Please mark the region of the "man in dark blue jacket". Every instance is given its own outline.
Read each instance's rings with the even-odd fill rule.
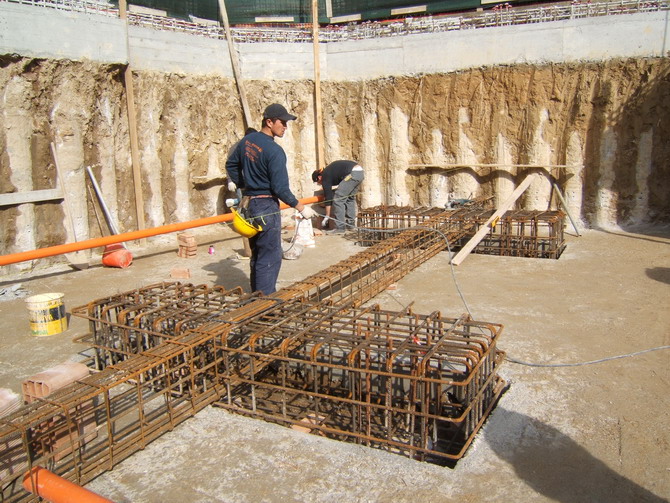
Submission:
[[[286,163],[287,159],[284,150],[274,140],[275,136],[282,138],[287,128],[287,122],[297,118],[289,113],[281,104],[271,104],[264,110],[261,131],[249,134],[244,137],[230,155],[226,163],[226,170],[230,180],[242,190],[248,199],[248,210],[254,224],[261,226],[262,230],[249,239],[252,252],[250,263],[250,282],[252,291],[260,291],[267,296],[276,291],[276,283],[282,262],[280,200],[299,211],[305,219],[311,219],[315,214],[313,210],[299,202],[290,189]]]
[[[322,222],[322,227],[327,229],[329,221],[332,217],[335,223],[335,228],[331,233],[337,234],[345,232],[347,228],[354,228],[356,220],[357,212],[355,197],[361,183],[364,179],[364,170],[357,162],[348,160],[339,160],[331,163],[322,170],[313,171],[312,178],[314,182],[322,185],[324,192],[325,216]]]

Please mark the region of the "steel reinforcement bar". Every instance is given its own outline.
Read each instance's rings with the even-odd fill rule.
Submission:
[[[100,371],[27,406],[0,421],[0,482],[6,502],[34,499],[19,487],[22,473],[37,464],[81,485],[113,466],[209,404],[285,424],[301,425],[315,421],[319,427],[306,429],[431,461],[457,460],[463,454],[501,392],[503,383],[496,373],[502,359],[495,343],[502,327],[468,319],[448,320],[435,313],[428,316],[380,311],[379,307],[355,308],[446,247],[446,239],[457,239],[467,231],[438,215],[424,223],[426,228],[406,230],[346,260],[268,297],[242,294],[239,289],[163,283],[91,302],[72,312],[89,320],[92,333],[80,339],[96,348],[96,361]],[[277,384],[277,376],[284,376],[284,384]]]
[[[382,311],[377,305],[363,310],[318,304],[289,303],[242,327],[240,333],[229,332],[217,341],[223,346],[225,394],[215,405],[240,413],[321,434],[332,438],[350,441],[436,462],[460,459],[502,390],[503,383],[496,373],[504,355],[495,347],[502,326],[472,321],[466,314],[458,319],[443,318],[436,312],[424,317],[413,313]]]
[[[383,311],[377,306],[359,309],[320,302],[293,301],[244,320],[222,319],[208,322],[83,379],[23,408],[0,422],[3,498],[11,502],[33,497],[18,488],[22,474],[36,464],[48,468],[67,479],[84,484],[121,461],[212,402],[228,410],[316,432],[337,439],[352,441],[429,461],[444,462],[461,458],[502,391],[503,381],[496,375],[503,355],[496,347],[502,326],[474,321],[465,315],[457,319],[444,318],[437,312],[424,316],[406,312]]]
[[[564,237],[565,213],[561,211],[536,211],[516,210],[507,212],[493,224],[488,235],[474,248],[473,253],[536,258],[559,258],[566,246]],[[464,235],[450,241],[452,251],[458,251],[488,220],[495,210],[474,207],[469,209],[447,210],[436,208],[416,208],[392,206],[380,206],[359,211],[358,219],[358,241],[366,247],[384,241],[391,230],[399,230],[426,225],[439,217],[450,222],[454,228],[469,229]]]
[[[26,406],[9,416],[0,419],[0,482],[2,486],[2,501],[34,501],[38,498],[21,488],[22,475],[34,466],[42,466],[67,479],[82,485],[144,447],[164,433],[218,399],[223,389],[217,374],[216,360],[202,357],[203,352],[215,353],[214,335],[190,332],[178,338],[164,341],[156,347],[82,379]]]

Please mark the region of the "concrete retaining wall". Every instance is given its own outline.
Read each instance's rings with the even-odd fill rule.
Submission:
[[[651,12],[502,27],[466,30],[352,41],[322,43],[320,54],[322,80],[345,81],[371,79],[387,76],[451,72],[475,67],[505,64],[594,61],[623,57],[656,57],[666,55],[670,44],[667,39],[669,20],[667,11]],[[124,22],[117,18],[4,3],[0,3],[0,53],[49,58],[127,63],[128,55]],[[226,42],[205,37],[137,27],[129,27],[130,60],[134,69],[189,74],[214,74],[233,77]],[[245,79],[275,79],[284,80],[311,79],[313,75],[312,45],[308,43],[249,43],[237,45],[241,60],[240,65]],[[611,29],[615,18],[617,29]]]
[[[118,18],[99,15],[65,11],[0,2],[0,54],[17,54],[23,56],[42,58],[79,60],[87,59],[103,63],[126,63],[128,53],[124,22]]]

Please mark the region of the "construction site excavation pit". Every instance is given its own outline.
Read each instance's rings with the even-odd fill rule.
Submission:
[[[670,67],[666,39],[669,5],[663,2],[562,2],[414,16],[340,25],[322,4],[320,34],[307,25],[233,26],[192,16],[184,19],[126,2],[0,1],[0,136],[0,316],[3,326],[0,356],[0,483],[3,501],[38,501],[21,486],[24,474],[37,464],[114,502],[451,501],[670,502],[670,348]],[[297,118],[278,142],[285,151],[291,188],[298,197],[314,202],[321,193],[311,179],[314,168],[342,158],[356,160],[366,172],[358,197],[357,228],[344,235],[321,234],[318,216],[312,241],[294,260],[284,260],[275,294],[251,293],[246,245],[229,226],[231,192],[224,165],[231,149],[270,103],[281,103]],[[293,211],[282,211],[283,241],[290,242],[297,231]],[[58,325],[36,326],[41,312],[56,316]],[[52,298],[47,308],[26,301]],[[241,5],[229,0],[233,20]]]

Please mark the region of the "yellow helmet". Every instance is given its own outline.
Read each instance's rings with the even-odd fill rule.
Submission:
[[[232,208],[233,218],[232,225],[234,230],[241,235],[246,238],[250,238],[256,235],[260,231],[262,231],[262,227],[251,223],[242,216],[239,212]]]

